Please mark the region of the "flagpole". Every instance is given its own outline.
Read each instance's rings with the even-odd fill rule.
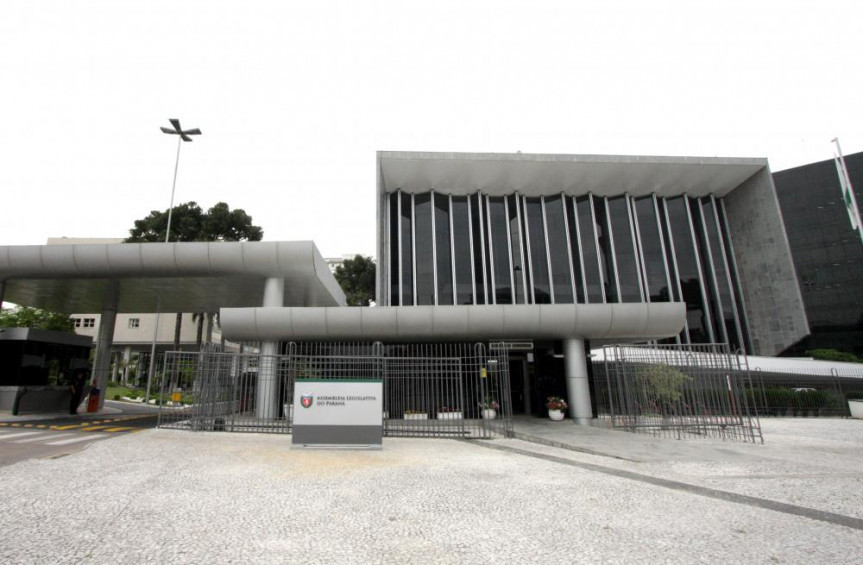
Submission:
[[[863,244],[863,229],[861,229],[861,218],[854,191],[838,138],[838,137],[831,140],[836,146],[838,158],[834,155],[840,182],[843,197],[852,227],[857,233]]]

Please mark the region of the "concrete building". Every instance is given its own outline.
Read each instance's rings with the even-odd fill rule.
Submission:
[[[419,342],[500,340],[517,343],[526,353],[512,360],[513,410],[538,413],[546,391],[565,385],[573,417],[580,421],[591,417],[586,359],[588,342],[668,339],[684,343],[726,342],[746,352],[773,356],[807,335],[808,326],[770,171],[766,159],[557,155],[379,152],[377,158],[378,307],[370,309],[304,308],[222,309],[223,326],[229,338],[261,341],[312,340],[415,341]]]
[[[789,353],[800,356],[810,349],[831,348],[863,355],[863,241],[851,225],[842,194],[836,165],[833,160],[826,160],[774,173],[773,176],[811,332],[807,337],[789,349]],[[863,152],[845,156],[845,161],[858,204],[863,203]]]
[[[515,353],[509,358],[512,411],[539,414],[546,393],[565,390],[573,419],[582,423],[592,417],[587,358],[591,344],[650,340],[686,343],[724,342],[750,354],[776,355],[810,333],[772,177],[766,159],[450,153],[379,152],[377,156],[377,308],[344,308],[344,297],[312,243],[258,243],[85,245],[0,248],[0,294],[18,303],[80,312],[99,311],[112,323],[102,325],[94,374],[104,382],[117,312],[154,312],[160,295],[162,311],[220,311],[222,328],[227,340],[261,342],[261,353],[272,356],[285,341],[352,341],[393,343],[502,342]],[[277,419],[280,393],[275,366],[262,365],[257,376],[257,417]]]

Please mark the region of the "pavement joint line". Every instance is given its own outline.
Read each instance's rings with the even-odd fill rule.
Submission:
[[[493,445],[489,443],[477,442],[475,444],[488,449],[493,449],[539,459],[609,475],[632,480],[701,496],[807,518],[863,531],[863,519],[857,518],[776,501],[709,488],[671,480],[584,462],[580,462],[560,457],[507,446]]]
[[[526,434],[518,432],[513,432],[513,438],[532,443],[534,443],[571,451],[583,453],[591,455],[607,457],[632,462],[642,462],[641,460],[634,458],[620,456],[607,453],[560,442]]]

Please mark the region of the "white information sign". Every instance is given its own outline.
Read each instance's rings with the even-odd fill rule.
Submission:
[[[293,402],[293,444],[309,446],[381,446],[383,425],[382,415],[383,403],[383,388],[381,380],[363,379],[296,379]]]

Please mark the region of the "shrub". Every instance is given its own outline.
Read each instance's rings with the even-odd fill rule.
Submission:
[[[119,394],[115,394],[113,398],[113,400],[117,401],[121,400],[121,395]]]
[[[806,352],[806,354],[812,356],[814,359],[841,362],[849,362],[858,363],[862,361],[859,358],[852,354],[834,349],[814,349]]]

